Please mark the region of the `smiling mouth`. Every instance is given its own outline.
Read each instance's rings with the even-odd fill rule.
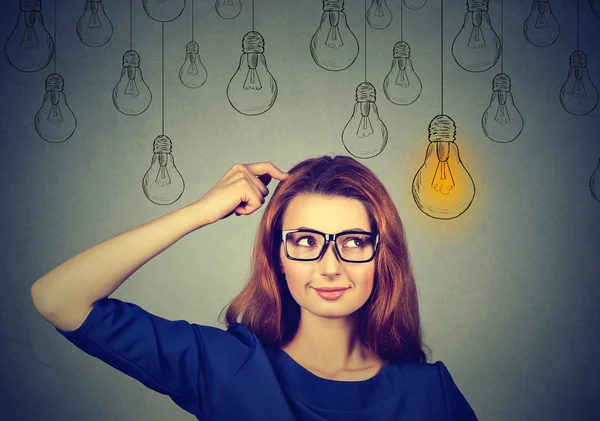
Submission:
[[[343,291],[349,288],[345,287],[337,287],[335,288],[313,288],[317,291],[322,292],[336,292]]]

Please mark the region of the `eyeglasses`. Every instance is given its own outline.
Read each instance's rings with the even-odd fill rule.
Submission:
[[[326,234],[319,231],[306,229],[292,229],[290,230],[281,230],[285,253],[287,258],[291,260],[304,261],[311,261],[318,260],[324,253],[329,240],[334,241],[335,247],[338,255],[342,261],[356,263],[363,263],[371,261],[374,257],[376,252],[379,240],[379,234],[362,231],[345,231],[335,234]]]

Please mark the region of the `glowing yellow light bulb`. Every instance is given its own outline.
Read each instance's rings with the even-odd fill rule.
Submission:
[[[429,216],[438,219],[450,219],[458,217],[468,209],[474,199],[475,191],[474,183],[470,175],[460,160],[458,148],[455,142],[456,136],[456,127],[454,121],[446,115],[438,115],[429,123],[429,142],[424,163],[414,177],[412,189],[414,199],[420,210]]]

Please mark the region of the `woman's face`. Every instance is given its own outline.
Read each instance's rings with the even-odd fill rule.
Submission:
[[[363,306],[371,294],[373,288],[375,268],[375,259],[365,263],[344,262],[338,257],[333,241],[328,241],[326,250],[319,260],[309,261],[297,261],[288,259],[285,253],[283,241],[280,247],[281,270],[286,276],[288,287],[292,296],[301,308],[301,313],[308,311],[314,315],[327,318],[344,317],[353,313]],[[304,227],[320,231],[327,234],[334,234],[348,230],[362,229],[372,233],[367,211],[360,201],[341,197],[329,198],[318,196],[298,195],[290,203],[283,217],[282,230],[293,229]],[[334,300],[328,300],[320,296],[314,289],[324,287],[348,287],[341,297]],[[311,240],[304,239],[300,243],[303,247],[316,244]],[[350,247],[360,244],[350,241]]]

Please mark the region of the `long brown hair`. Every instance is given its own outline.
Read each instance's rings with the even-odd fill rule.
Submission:
[[[371,170],[352,157],[340,155],[332,157],[325,156],[303,160],[287,172],[291,175],[278,184],[261,218],[252,253],[250,275],[243,289],[220,313],[219,320],[229,328],[237,323],[240,315],[242,324],[246,326],[266,344],[284,344],[293,338],[297,330],[300,317],[300,307],[292,297],[280,268],[279,251],[282,240],[280,232],[284,213],[292,199],[298,195],[321,195],[327,197],[341,197],[359,200],[365,207],[373,230],[380,233],[379,248],[375,257],[375,274],[372,294],[360,310],[360,332],[363,342],[382,359],[396,362],[407,361],[427,362],[428,358],[423,349],[431,350],[423,344],[416,286],[410,262],[403,226],[395,205],[383,184]],[[225,322],[221,321],[222,315],[226,309]]]

